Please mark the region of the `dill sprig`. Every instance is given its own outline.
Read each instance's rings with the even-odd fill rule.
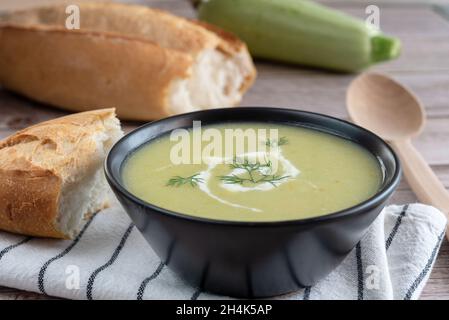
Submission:
[[[269,147],[278,146],[280,146],[288,144],[288,139],[284,136],[276,140],[274,139],[269,139],[265,141],[265,145]]]
[[[197,173],[193,175],[188,177],[175,176],[169,179],[166,185],[169,186],[179,187],[180,186],[189,184],[192,187],[196,187],[198,184],[203,182],[203,179],[199,177],[199,173]]]
[[[231,175],[219,176],[220,180],[227,184],[238,184],[242,185],[246,182],[256,184],[267,182],[276,187],[276,183],[279,183],[280,181],[289,177],[288,175],[282,176],[281,175],[269,174],[264,173],[263,170],[267,168],[270,172],[272,169],[272,164],[270,160],[265,163],[255,162],[251,162],[247,159],[244,159],[243,162],[240,162],[235,158],[233,162],[230,166],[233,169],[241,169],[246,171],[246,175],[242,176],[234,174]]]
[[[276,183],[278,183],[282,180],[289,178],[291,176],[287,175],[282,176],[280,175],[261,175],[264,176],[255,183],[260,183],[267,182],[274,186],[275,187],[277,187]]]
[[[271,161],[267,161],[264,165],[259,162],[251,162],[247,159],[243,159],[243,162],[239,162],[237,158],[234,158],[234,160],[232,164],[230,164],[230,168],[235,169],[242,169],[246,171],[248,173],[250,181],[254,182],[255,177],[254,176],[255,173],[260,172],[260,170],[264,168],[268,168],[270,171],[272,165]]]

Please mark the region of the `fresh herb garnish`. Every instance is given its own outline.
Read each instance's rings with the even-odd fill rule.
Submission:
[[[270,160],[265,163],[255,162],[251,162],[247,159],[244,159],[243,162],[240,162],[235,158],[233,162],[230,166],[233,169],[241,169],[246,171],[246,175],[243,176],[234,174],[231,175],[219,176],[220,180],[227,184],[238,184],[242,185],[246,182],[256,184],[267,182],[271,184],[276,187],[278,182],[289,177],[288,175],[284,176],[277,175],[264,173],[264,170],[268,170],[269,173],[272,169],[272,164]]]
[[[255,162],[253,163],[248,160],[249,159],[244,159],[243,162],[239,162],[237,158],[234,158],[234,160],[232,164],[230,164],[230,168],[235,169],[241,169],[245,170],[248,174],[250,179],[250,181],[254,182],[254,174],[261,171],[261,169],[265,168],[271,170],[271,165],[272,167],[271,161],[267,161],[264,165],[259,162]]]
[[[284,136],[276,140],[272,139],[273,140],[268,139],[265,143],[265,145],[269,147],[276,146],[280,146],[288,144],[288,139]]]
[[[192,187],[196,187],[198,184],[203,182],[203,180],[201,177],[197,177],[201,174],[197,173],[193,175],[188,177],[175,176],[169,179],[169,180],[166,185],[168,186],[172,186],[177,187],[188,184]]]

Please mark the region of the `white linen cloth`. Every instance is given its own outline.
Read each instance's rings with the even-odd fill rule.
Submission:
[[[130,220],[119,204],[95,215],[84,227],[81,233],[74,241],[31,238],[0,231],[0,285],[61,297],[75,299],[209,299],[224,298],[204,292],[185,283],[165,266],[154,253]],[[281,299],[414,299],[418,298],[429,276],[440,246],[444,238],[446,219],[442,213],[434,208],[420,204],[412,204],[403,206],[389,206],[380,215],[372,225],[368,233],[337,269],[313,287],[303,289],[291,294],[275,297]]]

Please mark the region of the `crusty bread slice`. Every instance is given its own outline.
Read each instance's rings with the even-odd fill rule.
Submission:
[[[117,114],[123,119],[148,120],[184,112],[216,107],[229,107],[239,103],[243,94],[253,83],[256,73],[253,63],[245,44],[235,37],[215,27],[178,17],[163,11],[141,6],[112,3],[80,3],[81,30],[67,30],[64,25],[67,17],[65,5],[56,5],[7,14],[0,18],[0,84],[34,99],[75,111],[82,111],[101,106],[117,106]]]
[[[20,131],[0,142],[0,229],[27,235],[60,238],[71,238],[77,234],[83,218],[102,209],[108,205],[109,189],[105,180],[103,170],[103,162],[107,153],[111,147],[122,135],[119,122],[115,115],[114,109],[103,109],[70,115],[41,123]]]

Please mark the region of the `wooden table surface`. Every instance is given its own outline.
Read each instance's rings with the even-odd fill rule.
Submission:
[[[415,91],[426,107],[428,120],[425,130],[414,142],[447,188],[449,188],[449,15],[446,19],[443,14],[444,7],[449,8],[449,0],[426,1],[400,0],[320,0],[325,3],[355,16],[364,17],[366,5],[375,4],[380,8],[380,24],[384,31],[400,37],[403,43],[403,52],[400,58],[395,61],[374,67],[373,70],[388,73]],[[257,61],[258,78],[254,86],[247,94],[241,104],[246,105],[274,106],[295,108],[323,113],[347,119],[348,117],[345,107],[345,90],[355,75],[344,75]],[[38,122],[65,114],[65,112],[34,102],[6,91],[0,88],[0,138],[6,137],[17,130]],[[449,299],[449,243],[445,241],[428,282],[422,294],[421,299]],[[186,0],[129,0],[123,2],[137,2],[165,9],[184,16],[193,17],[194,12]],[[404,180],[390,202],[400,204],[415,202],[416,198]],[[39,299],[44,297],[36,294],[0,287],[0,299]],[[42,2],[55,2],[59,0],[3,0],[0,4],[0,10],[23,7]],[[136,127],[136,123],[125,123],[125,129]]]

